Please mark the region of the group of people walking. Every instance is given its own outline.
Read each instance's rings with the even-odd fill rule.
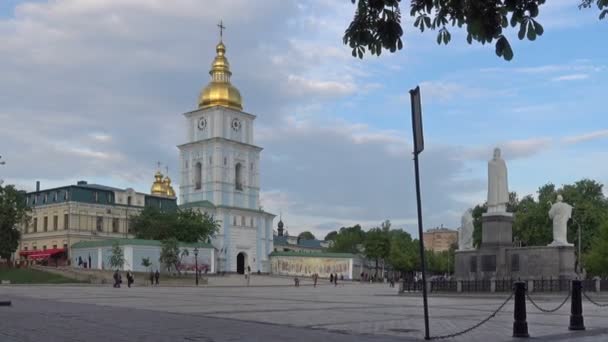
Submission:
[[[155,271],[157,272],[152,272],[151,270],[149,276],[150,284],[151,286],[155,285],[158,286],[159,282],[160,274],[158,270]],[[116,288],[120,288],[122,283],[122,277],[121,273],[117,270],[116,270],[113,275],[114,282],[113,287]],[[127,271],[126,275],[128,288],[132,287],[131,286],[134,282],[134,275],[131,271]]]

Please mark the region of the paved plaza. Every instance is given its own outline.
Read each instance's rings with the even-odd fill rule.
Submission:
[[[12,299],[13,307],[0,307],[0,342],[31,341],[231,341],[423,341],[424,330],[421,298],[417,295],[398,296],[395,290],[383,285],[351,284],[335,287],[326,283],[316,288],[309,286],[293,287],[272,285],[272,281],[257,279],[268,286],[236,287],[140,287],[115,289],[109,286],[0,286],[0,299]],[[558,341],[608,341],[608,308],[597,308],[584,300],[585,332],[568,332],[570,302],[555,313],[542,313],[528,304],[528,321],[530,334],[535,340]],[[440,335],[452,333],[469,327],[489,316],[504,300],[508,295],[437,295],[430,298],[431,335]],[[513,304],[511,300],[497,316],[476,330],[450,340],[457,341],[512,341]],[[565,294],[546,295],[532,294],[540,305],[549,308],[554,307],[561,302]],[[599,296],[597,301],[608,302],[608,296]]]

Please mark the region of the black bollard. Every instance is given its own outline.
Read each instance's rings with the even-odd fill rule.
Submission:
[[[525,303],[526,285],[524,281],[518,281],[514,283],[515,293],[514,310],[513,337],[529,337],[528,328],[526,318],[526,301]]]
[[[571,307],[571,312],[569,330],[585,330],[584,322],[584,318],[582,314],[582,293],[581,295],[582,287],[582,280],[572,280]]]

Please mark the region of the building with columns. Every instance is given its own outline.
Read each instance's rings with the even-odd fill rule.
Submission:
[[[254,125],[255,115],[243,111],[242,101],[239,90],[230,83],[231,73],[225,46],[221,40],[216,47],[216,54],[210,70],[211,79],[208,85],[201,91],[197,109],[184,114],[187,124],[185,143],[178,146],[180,155],[180,180],[179,191],[180,207],[197,209],[212,215],[221,223],[220,232],[210,241],[218,251],[218,271],[243,273],[249,265],[252,272],[270,272],[269,254],[273,251],[273,236],[272,223],[275,216],[262,210],[259,201],[260,186],[259,177],[260,155],[262,148],[254,144]]]

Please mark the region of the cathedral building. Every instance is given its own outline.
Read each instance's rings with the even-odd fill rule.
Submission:
[[[179,200],[181,208],[193,208],[212,215],[221,223],[220,229],[211,242],[218,251],[218,271],[244,273],[249,265],[252,272],[270,272],[269,254],[273,251],[273,236],[272,223],[275,215],[263,211],[259,203],[260,191],[260,155],[262,148],[254,144],[254,125],[255,115],[243,111],[242,99],[239,90],[230,83],[231,72],[224,43],[220,40],[216,47],[216,54],[210,70],[211,79],[207,86],[201,91],[197,109],[184,114],[187,121],[186,142],[178,146],[180,153],[180,171]]]

